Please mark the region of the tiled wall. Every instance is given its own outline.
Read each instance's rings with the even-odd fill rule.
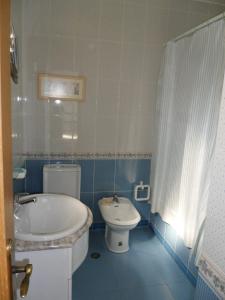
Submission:
[[[198,300],[218,300],[221,299],[217,297],[217,296],[204,280],[200,275],[198,278],[198,280],[196,289],[195,298],[193,299]]]
[[[225,275],[225,235],[224,236],[225,228],[225,186],[224,182],[225,176],[225,158],[224,154],[225,150],[225,143],[224,139],[225,131],[225,116],[224,118],[225,110],[225,81],[224,83],[222,101],[220,111],[219,123],[218,128],[216,144],[215,149],[214,164],[212,168],[211,184],[209,192],[209,200],[207,212],[207,216],[205,229],[203,249],[204,253],[219,267]]]
[[[215,280],[213,280],[211,284],[215,291],[223,295],[221,299],[225,299],[225,234],[224,236],[225,228],[225,190],[224,186],[225,172],[225,143],[224,139],[225,131],[225,81],[224,83],[220,111],[219,121],[216,141],[215,145],[213,165],[211,171],[211,181],[209,189],[209,201],[207,209],[207,216],[206,220],[202,254],[205,258],[206,262],[209,266],[209,271],[204,275],[208,283],[213,278],[212,274],[215,274]]]
[[[23,0],[23,39],[22,43],[23,65],[23,96],[27,101],[24,106],[23,114],[25,137],[24,141],[25,151],[31,153],[73,153],[82,152],[119,153],[124,152],[139,153],[152,152],[154,111],[156,96],[156,87],[163,48],[166,41],[224,10],[225,6],[189,0],[44,0]],[[87,77],[87,96],[84,103],[68,102],[58,103],[37,100],[37,72],[46,72],[64,74],[82,74]],[[63,134],[72,135],[78,135],[78,139],[62,139]]]
[[[21,51],[18,51],[19,71],[19,77],[18,84],[15,84],[11,79],[11,98],[12,120],[12,129],[13,163],[13,167],[21,167],[23,164],[23,160],[22,156],[17,154],[23,152],[23,111],[24,100],[22,96],[23,92],[22,91],[22,55]],[[21,1],[13,0],[11,2],[11,15],[12,21],[17,39],[18,45],[19,50],[21,50],[22,34],[22,6]]]
[[[186,274],[192,282],[192,283],[196,284],[198,274],[198,270],[195,265],[195,258],[193,254],[192,256],[191,250],[185,246],[182,239],[178,237],[175,231],[171,226],[164,222],[162,220],[159,214],[150,214],[150,224],[153,229],[163,244],[176,261]]]
[[[150,207],[146,202],[136,202],[133,196],[134,186],[142,181],[148,185],[150,178],[150,159],[89,159],[85,160],[78,160],[74,161],[66,160],[26,160],[25,165],[27,172],[27,176],[24,183],[25,184],[24,191],[31,193],[39,193],[43,192],[43,165],[50,163],[78,163],[81,167],[81,201],[91,208],[94,216],[94,223],[102,223],[103,221],[100,214],[98,206],[98,200],[104,196],[111,196],[116,193],[119,196],[123,196],[130,199],[139,211],[142,217],[142,220],[148,220]]]

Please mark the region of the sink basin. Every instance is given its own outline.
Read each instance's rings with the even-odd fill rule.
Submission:
[[[49,241],[59,239],[78,231],[86,223],[88,216],[88,211],[86,206],[80,201],[70,196],[57,194],[33,194],[32,197],[36,198],[36,202],[32,202],[21,205],[17,203],[14,214],[15,230],[15,238],[20,240],[29,241]],[[32,196],[31,195],[21,198],[22,200]]]

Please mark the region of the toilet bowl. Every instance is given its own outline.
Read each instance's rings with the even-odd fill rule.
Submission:
[[[129,199],[122,197],[117,197],[113,196],[115,197],[103,198],[98,202],[102,217],[106,223],[105,238],[106,244],[109,250],[116,253],[121,253],[129,251],[129,231],[137,226],[137,225],[140,220],[140,215]]]

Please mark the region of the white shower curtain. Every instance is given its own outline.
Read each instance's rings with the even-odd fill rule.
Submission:
[[[158,212],[164,221],[172,225],[187,247],[193,247],[201,225],[205,218],[210,178],[210,171],[217,128],[225,66],[225,31],[224,20],[219,20],[177,41],[169,42],[166,47],[158,88],[158,95],[156,109],[156,148],[153,154],[152,171],[152,212]]]

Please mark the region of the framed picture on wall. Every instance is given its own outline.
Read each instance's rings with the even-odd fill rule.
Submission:
[[[70,100],[83,101],[85,98],[86,80],[84,76],[77,76],[61,75],[41,73],[38,76],[38,97],[43,100],[54,99],[66,100]]]

